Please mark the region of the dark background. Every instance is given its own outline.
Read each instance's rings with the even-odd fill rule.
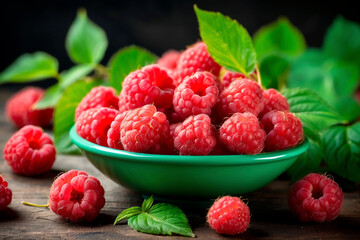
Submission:
[[[350,20],[360,22],[360,15],[356,6],[348,1],[336,1],[332,3],[321,4],[314,1],[298,1],[294,3],[286,1],[192,1],[188,0],[180,1],[139,1],[135,0],[121,1],[56,1],[32,1],[14,1],[2,3],[0,17],[0,72],[4,69],[23,53],[30,53],[41,50],[48,53],[59,59],[60,71],[69,68],[72,64],[65,50],[65,39],[68,29],[75,18],[77,10],[81,7],[87,8],[88,16],[106,31],[109,42],[109,46],[102,64],[106,64],[112,54],[124,46],[134,44],[144,47],[158,55],[160,55],[169,48],[182,49],[199,39],[197,20],[193,10],[193,4],[196,2],[199,7],[206,10],[219,11],[237,20],[253,35],[260,27],[273,21],[282,16],[288,17],[293,24],[298,27],[304,35],[308,45],[314,47],[320,47],[327,29],[337,15],[341,15]]]

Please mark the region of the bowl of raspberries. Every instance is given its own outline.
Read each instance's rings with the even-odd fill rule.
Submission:
[[[75,114],[75,125],[70,132],[71,139],[83,152],[93,165],[106,175],[123,186],[147,195],[170,198],[215,198],[221,194],[238,195],[261,188],[283,173],[308,147],[308,142],[304,135],[300,119],[290,112],[289,104],[284,96],[275,89],[263,89],[257,80],[256,70],[252,76],[226,70],[214,61],[208,52],[205,43],[199,41],[182,52],[170,51],[164,54],[157,63],[145,66],[128,74],[122,84],[122,89],[119,94],[111,87],[99,86],[92,89],[77,106]]]

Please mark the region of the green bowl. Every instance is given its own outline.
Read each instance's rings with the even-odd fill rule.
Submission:
[[[98,145],[85,140],[76,133],[75,126],[70,130],[70,136],[73,143],[79,147],[92,164],[104,174],[116,182],[125,187],[136,191],[146,196],[153,195],[158,198],[169,199],[211,199],[227,194],[236,196],[256,190],[268,184],[290,167],[297,158],[308,149],[309,143],[307,139],[297,147],[281,151],[266,153],[262,153],[255,155],[229,155],[207,156],[192,156],[164,155],[137,153],[114,149]]]

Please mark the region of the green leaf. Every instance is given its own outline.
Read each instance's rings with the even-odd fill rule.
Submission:
[[[130,218],[134,216],[136,216],[142,213],[142,208],[138,206],[136,206],[124,210],[119,214],[114,222],[114,226],[115,225],[122,220]]]
[[[290,66],[290,63],[288,59],[280,56],[274,55],[269,55],[263,59],[260,65],[260,69],[262,81],[262,86],[265,88],[273,88],[281,90],[282,89],[286,86],[287,79]]]
[[[152,195],[149,199],[145,199],[143,202],[142,207],[142,211],[145,212],[149,212],[149,211],[153,204],[154,200],[153,196]]]
[[[110,82],[110,86],[111,86],[120,92],[122,88],[122,83],[124,79],[129,73],[142,67],[154,63],[158,58],[153,54],[146,50],[137,46],[130,46],[121,49],[116,53],[114,55],[111,59],[109,63]]]
[[[325,162],[327,163],[330,170],[333,171],[339,175],[352,181],[359,183],[360,181],[360,122],[358,122],[353,125],[349,126],[335,126],[329,129],[323,136],[323,147],[325,155]]]
[[[339,112],[342,117],[349,122],[351,122],[356,121],[359,117],[360,119],[360,106],[358,101],[353,97],[344,97],[342,98],[341,98],[336,102],[334,107],[337,112]]]
[[[35,108],[38,109],[52,108],[56,106],[57,103],[61,97],[63,91],[58,83],[57,83],[46,90],[44,97],[38,102],[36,103]]]
[[[24,54],[18,58],[0,74],[0,84],[8,82],[27,82],[49,78],[56,77],[58,74],[58,61],[53,57],[46,53],[42,52],[37,52],[30,54]]]
[[[104,55],[108,45],[106,34],[100,27],[95,24],[87,17],[87,13],[83,8],[78,11],[77,17],[71,26],[67,35],[66,40],[66,48],[71,59],[76,63],[99,63],[102,59]]]
[[[231,71],[240,72],[248,76],[254,71],[256,63],[256,52],[250,36],[245,28],[236,21],[219,13],[201,10],[195,4],[194,8],[198,19],[201,37],[207,46],[208,51],[215,61],[226,68]]]
[[[62,72],[60,78],[60,86],[63,88],[65,88],[69,86],[75,82],[76,81],[81,79],[89,74],[93,71],[94,67],[94,65],[92,64],[82,64],[74,66],[68,70]]]
[[[56,106],[54,116],[54,132],[55,144],[56,148],[59,153],[73,153],[77,151],[77,147],[74,145],[72,143],[69,136],[69,132],[71,128],[74,124],[75,112],[76,107],[85,95],[94,87],[100,85],[101,81],[95,80],[88,81],[84,80],[76,82],[72,85],[67,88],[62,95]]]
[[[294,26],[290,23],[288,19],[284,18],[279,18],[277,21],[270,24],[261,28],[254,36],[254,44],[259,61],[261,62],[263,58],[272,55],[295,57],[299,55],[305,50],[306,46],[305,40],[301,32]]]

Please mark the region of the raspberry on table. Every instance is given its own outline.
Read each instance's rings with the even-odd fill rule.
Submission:
[[[262,123],[267,134],[265,142],[265,151],[276,151],[293,147],[297,145],[302,142],[304,138],[302,125],[301,120],[292,113],[288,112],[273,110],[264,115],[261,119],[261,123]]]
[[[192,115],[195,115],[203,113],[209,115],[211,114],[211,108],[216,104],[218,99],[219,91],[215,83],[214,77],[211,73],[207,72],[198,72],[194,74],[185,78],[183,82],[176,88],[174,93],[173,102],[174,111],[183,119],[184,119]]]
[[[169,131],[170,126],[165,114],[162,112],[158,111],[154,105],[146,105],[139,108],[129,111],[121,123],[120,128],[120,137],[124,150],[133,152],[154,153],[158,153],[166,142],[170,135]]]
[[[287,100],[281,93],[274,89],[271,88],[263,91],[264,101],[264,108],[262,112],[259,115],[260,118],[266,114],[267,113],[273,110],[285,111],[289,111],[291,109]]]
[[[178,150],[180,155],[208,155],[215,146],[216,142],[214,127],[211,125],[211,121],[208,115],[204,114],[189,116],[185,121],[181,123],[175,128],[174,135],[174,147]]]
[[[148,104],[154,104],[158,110],[163,111],[171,107],[175,87],[173,84],[173,79],[168,75],[167,71],[158,65],[155,64],[146,66],[139,70],[130,73],[125,79],[122,85],[122,90],[120,94],[119,101],[119,106],[120,112],[124,112],[124,111],[138,108]]]
[[[332,221],[338,216],[343,202],[343,192],[336,182],[324,175],[313,173],[311,173],[295,183],[292,187],[289,193],[288,203],[290,209],[295,216],[303,222],[310,222],[312,221],[317,222]]]
[[[229,71],[224,68],[222,68],[220,72],[220,81],[222,85],[223,88],[227,88],[230,84],[232,82],[236,80],[237,79],[245,78],[247,77],[243,74],[242,73]]]
[[[35,109],[34,107],[37,102],[41,100],[44,95],[45,91],[43,89],[35,87],[27,87],[13,95],[7,100],[6,105],[5,113],[8,119],[12,121],[18,128],[20,128],[26,125],[34,125],[43,127],[47,127],[51,124],[53,116],[53,108],[39,109]]]
[[[176,73],[176,77],[174,77],[175,85],[178,86],[183,80],[187,76],[189,76],[196,72],[203,71],[208,71],[218,77],[221,67],[219,64],[214,61],[207,50],[207,45],[203,42],[198,42],[187,49],[181,54],[179,60],[178,58]]]
[[[11,191],[9,187],[8,189],[8,185],[7,181],[4,180],[0,174],[0,211],[4,209],[11,203],[12,199],[12,191]]]
[[[105,204],[104,190],[100,182],[97,178],[90,176],[84,171],[71,170],[59,176],[53,183],[50,189],[49,201],[50,209],[55,213],[59,215],[63,218],[71,221],[72,222],[91,221],[95,219]]]
[[[212,229],[213,229],[220,234],[235,235],[242,233],[246,231],[249,225],[250,221],[250,212],[249,208],[240,198],[236,197],[229,196],[225,196],[216,200],[209,210],[207,216],[207,221]]]
[[[117,97],[114,89],[110,87],[99,86],[92,88],[92,89],[81,101],[78,105],[75,111],[75,121],[78,119],[82,112],[83,112],[89,109],[95,108],[106,107],[116,109],[118,109],[118,106],[119,98]]]
[[[19,130],[9,139],[4,148],[4,157],[7,162],[15,173],[28,176],[41,174],[51,169],[56,157],[56,151],[53,142],[47,134],[39,127],[31,125],[27,125]]]
[[[118,110],[106,107],[101,107],[99,108],[92,108],[85,111],[81,113],[75,124],[77,133],[83,138],[89,141],[103,146],[107,146],[107,133],[110,128],[111,124],[115,118],[119,114]]]
[[[256,116],[248,112],[243,113],[236,113],[234,114],[224,122],[220,128],[220,141],[231,151],[240,154],[255,154],[259,153],[263,150],[266,137],[266,133],[265,132],[260,125],[258,120]]]

